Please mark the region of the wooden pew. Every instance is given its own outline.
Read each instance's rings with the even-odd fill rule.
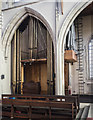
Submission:
[[[4,96],[9,98],[9,97],[13,98],[14,97],[16,99],[28,99],[41,100],[45,100],[49,101],[50,100],[54,101],[58,101],[58,100],[62,102],[69,102],[74,103],[75,106],[78,111],[80,107],[79,106],[79,97],[78,96],[74,96],[68,95],[70,96],[55,95],[50,95],[52,96],[48,95],[23,95],[17,94],[19,95],[5,95],[1,96],[4,97]]]
[[[29,118],[29,119],[38,117],[39,118],[50,118],[48,119],[56,118],[60,118],[64,119],[68,118],[68,117],[72,119],[73,118],[75,117],[76,111],[74,113],[74,109],[75,111],[77,107],[77,102],[76,100],[75,102],[76,98],[77,97],[72,97],[72,102],[71,99],[71,95],[70,97],[60,96],[50,96],[34,95],[29,96],[31,95],[4,95],[2,96],[3,112],[3,116],[8,116],[12,118],[14,117],[23,118]],[[8,111],[4,111],[5,106],[11,109],[10,110],[8,113]],[[75,98],[75,100],[73,99]],[[66,114],[67,113],[69,114]]]

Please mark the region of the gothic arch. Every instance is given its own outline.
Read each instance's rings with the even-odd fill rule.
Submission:
[[[32,9],[32,8],[25,7],[21,9],[20,12],[17,13],[12,19],[7,26],[5,31],[4,32],[2,39],[2,42],[4,50],[4,55],[6,59],[8,56],[8,46],[10,45],[12,38],[14,34],[14,33],[18,27],[27,16],[31,16],[35,17],[35,18],[40,20],[46,27],[49,32],[50,35],[53,41],[54,38],[52,30],[49,24],[45,18],[38,12]]]
[[[57,83],[56,83],[57,85],[56,94],[62,95],[62,94],[64,95],[65,94],[64,85],[65,87],[64,83],[65,85],[64,80],[64,44],[66,40],[66,36],[69,29],[71,25],[78,15],[90,4],[93,0],[82,0],[82,2],[79,2],[75,5],[67,16],[63,24],[62,25],[60,30],[59,31],[58,37],[57,48]]]

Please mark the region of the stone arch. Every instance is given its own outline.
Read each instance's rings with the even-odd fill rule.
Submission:
[[[64,45],[66,40],[66,36],[69,29],[71,25],[78,15],[93,1],[91,0],[85,0],[87,1],[82,0],[82,2],[79,2],[75,5],[67,16],[61,27],[61,30],[60,28],[58,36],[57,49],[57,78],[56,82],[57,80],[56,86],[57,84],[56,90],[56,94],[60,95],[64,95],[65,94],[65,90],[64,87],[65,89],[64,76]]]
[[[39,20],[44,24],[48,31],[53,41],[54,37],[52,30],[52,29],[46,19],[38,12],[32,9],[32,8],[25,7],[21,9],[20,12],[17,13],[12,19],[7,26],[5,31],[4,32],[2,39],[2,41],[4,52],[5,60],[8,56],[8,46],[9,46],[11,41],[14,34],[14,33],[18,27],[27,16],[31,16],[34,17]]]

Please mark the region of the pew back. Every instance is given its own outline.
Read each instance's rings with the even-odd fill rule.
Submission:
[[[77,97],[69,96],[54,96],[44,95],[46,96],[42,95],[4,95],[2,96],[3,112],[3,116],[8,116],[12,118],[14,117],[25,118],[36,118],[37,115],[40,118],[44,118],[46,117],[51,119],[52,118],[64,118],[68,117],[72,119],[73,117],[74,119],[76,115],[78,110],[78,104]],[[10,106],[10,112],[6,111],[5,112],[4,106],[8,107],[9,108]],[[68,114],[65,114],[66,113]]]

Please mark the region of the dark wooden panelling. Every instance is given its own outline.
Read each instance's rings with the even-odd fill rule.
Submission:
[[[40,63],[35,63],[33,64],[32,62],[32,65],[26,64],[25,69],[25,81],[26,83],[32,81],[36,82],[40,82],[41,88],[41,93],[47,93],[47,64],[46,63],[38,62]]]
[[[69,82],[68,84],[69,78],[69,64],[65,62],[64,68],[64,72],[65,84],[65,94],[68,95],[68,86]]]

